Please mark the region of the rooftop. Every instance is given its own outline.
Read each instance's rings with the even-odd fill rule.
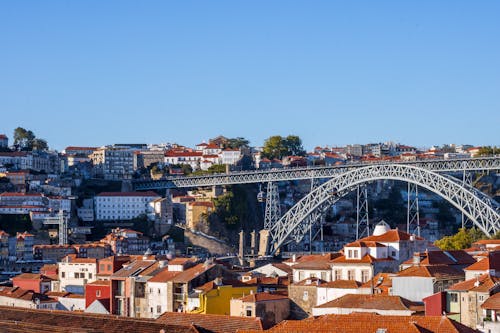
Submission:
[[[388,310],[414,310],[412,308],[416,307],[415,303],[399,296],[379,295],[351,294],[347,294],[343,296],[331,301],[318,306],[316,308],[338,308],[361,309]]]

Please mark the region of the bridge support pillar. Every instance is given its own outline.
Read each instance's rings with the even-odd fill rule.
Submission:
[[[264,229],[271,230],[272,226],[281,218],[281,208],[278,187],[277,183],[273,182],[268,182],[267,189],[266,199],[265,214],[264,225]]]
[[[269,244],[269,230],[263,229],[259,231],[259,246],[258,255],[260,256],[264,256],[268,254]]]
[[[239,234],[239,246],[238,257],[240,258],[244,258],[245,252],[245,234],[243,230],[241,230]]]
[[[420,238],[420,231],[419,210],[418,187],[416,184],[408,183],[407,198],[407,233],[416,233]]]
[[[357,222],[356,229],[356,240],[364,237],[368,237],[370,234],[369,220],[368,207],[368,200],[367,187],[365,186],[362,187],[358,185],[357,188],[357,207],[356,224]]]

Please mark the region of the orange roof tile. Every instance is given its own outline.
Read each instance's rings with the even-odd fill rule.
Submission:
[[[462,278],[464,275],[463,271],[457,269],[453,267],[444,265],[438,265],[434,266],[413,266],[401,271],[397,275],[397,277],[430,277],[447,279],[448,278]]]
[[[488,292],[500,282],[500,278],[495,277],[488,274],[484,274],[479,277],[460,282],[453,285],[448,288],[448,290],[459,291],[469,291],[484,292]]]
[[[481,306],[482,307],[480,308],[493,310],[500,311],[500,293],[496,293],[488,298]]]
[[[318,308],[338,308],[361,309],[388,310],[411,310],[409,309],[417,304],[399,296],[380,295],[351,294],[347,294],[343,296],[331,301],[318,306]]]

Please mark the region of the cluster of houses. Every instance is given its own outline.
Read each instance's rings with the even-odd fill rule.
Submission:
[[[375,228],[372,235],[345,245],[341,252],[293,256],[283,261],[255,260],[253,268],[243,268],[227,258],[202,260],[196,257],[175,257],[171,255],[154,255],[148,250],[140,254],[144,248],[138,240],[133,246],[117,248],[117,241],[124,238],[140,238],[130,230],[115,230],[101,242],[114,247],[108,252],[102,252],[77,249],[70,253],[60,253],[56,264],[44,264],[37,273],[22,273],[12,278],[10,283],[0,287],[0,306],[10,306],[33,309],[48,309],[97,314],[110,314],[122,317],[169,321],[181,315],[195,323],[202,318],[240,318],[243,326],[233,328],[245,330],[245,319],[259,322],[258,327],[246,328],[250,331],[266,329],[272,332],[293,331],[306,324],[318,329],[326,322],[333,328],[342,323],[342,315],[362,319],[387,330],[398,332],[387,323],[393,320],[402,326],[420,322],[425,332],[439,331],[436,318],[452,332],[497,332],[500,327],[500,240],[486,240],[477,242],[469,250],[441,251],[424,239],[390,227],[382,221]]]

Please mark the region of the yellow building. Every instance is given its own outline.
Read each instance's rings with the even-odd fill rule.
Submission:
[[[195,289],[193,293],[188,296],[188,312],[203,314],[215,314],[230,315],[230,303],[231,299],[241,298],[252,293],[256,293],[257,289],[257,285],[247,285],[238,281],[232,281],[229,283],[220,279],[215,279]]]
[[[214,209],[214,204],[211,202],[200,202],[197,201],[193,202],[188,202],[186,205],[186,226],[190,229],[196,229],[196,227],[202,220],[202,216],[210,214]]]

